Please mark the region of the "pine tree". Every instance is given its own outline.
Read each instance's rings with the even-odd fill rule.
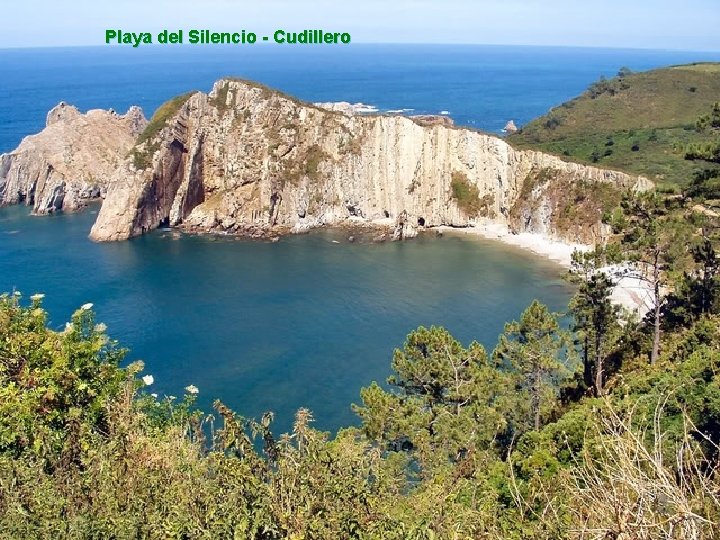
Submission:
[[[667,205],[668,201],[655,192],[638,195],[623,201],[623,207],[628,218],[622,242],[626,257],[637,264],[640,271],[639,278],[650,285],[653,303],[650,315],[653,331],[653,336],[650,361],[653,365],[659,357],[661,341],[661,323],[665,291],[671,284],[674,278],[681,273],[689,259],[689,240],[691,233],[688,223],[675,212],[671,212]]]
[[[604,361],[616,343],[620,333],[620,326],[618,320],[618,307],[613,305],[610,299],[612,292],[613,284],[611,280],[605,273],[596,270],[581,281],[578,291],[571,301],[570,308],[575,321],[573,328],[582,341],[583,363],[583,379],[586,386],[593,389],[596,396],[601,396],[604,392],[604,382],[607,377]]]
[[[354,406],[355,410],[363,420],[363,428],[370,439],[387,441],[392,449],[406,449],[425,445],[432,448],[444,448],[453,460],[475,446],[490,446],[505,429],[504,413],[512,409],[507,404],[508,377],[491,362],[482,346],[474,341],[465,349],[446,329],[437,327],[426,328],[420,327],[409,335],[403,349],[395,351],[392,366],[395,373],[387,382],[395,390],[389,393],[375,383],[361,390],[363,406]]]
[[[550,312],[546,306],[535,300],[522,314],[519,322],[514,321],[505,325],[505,329],[494,352],[493,356],[498,362],[502,362],[515,376],[522,395],[528,395],[530,406],[530,423],[537,432],[540,428],[542,411],[548,408],[555,399],[559,380],[567,376],[568,370],[559,359],[561,352],[567,349],[567,338],[561,330],[556,316]]]

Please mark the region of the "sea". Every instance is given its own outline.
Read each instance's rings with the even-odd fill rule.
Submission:
[[[189,384],[199,388],[198,405],[209,413],[213,399],[219,399],[248,418],[273,410],[278,433],[290,429],[295,411],[302,406],[312,410],[316,428],[332,432],[358,422],[351,408],[363,386],[388,378],[393,352],[417,326],[443,325],[466,345],[475,339],[491,351],[506,322],[517,318],[534,297],[563,313],[573,292],[561,267],[543,258],[497,242],[462,235],[428,236],[403,243],[349,243],[346,231],[326,230],[269,243],[222,237],[198,237],[160,230],[128,242],[96,244],[86,238],[99,207],[95,204],[80,214],[32,217],[25,207],[0,208],[0,292],[44,293],[51,326],[60,330],[76,308],[89,301],[112,337],[129,350],[126,361],[143,360],[155,383],[145,391],[178,398]],[[86,110],[99,107],[123,112],[131,105],[140,105],[148,117],[163,101],[192,89],[209,91],[214,81],[226,75],[253,79],[306,100],[362,102],[383,111],[404,111],[410,114],[445,114],[461,125],[499,134],[509,119],[521,125],[579,93],[600,76],[611,77],[622,67],[638,70],[688,62],[720,60],[720,54],[680,51],[490,46],[371,45],[288,47],[260,45],[253,47],[104,47],[0,50],[0,153],[13,150],[23,137],[43,129],[47,111],[61,100]]]

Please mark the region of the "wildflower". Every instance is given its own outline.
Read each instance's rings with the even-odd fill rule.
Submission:
[[[45,294],[40,293],[36,293],[29,298],[34,301],[38,301],[42,300],[45,296]]]
[[[100,323],[94,326],[94,328],[95,332],[102,333],[106,331],[107,330],[107,326],[103,323]]]
[[[68,322],[65,323],[64,333],[69,333],[73,331],[74,329],[74,327],[72,323]]]
[[[194,395],[199,393],[199,389],[194,385],[190,385],[184,388],[189,394],[193,394]]]
[[[148,386],[152,385],[154,382],[154,377],[151,375],[146,375],[142,377],[142,380],[145,385]]]
[[[83,304],[80,308],[82,310],[88,310],[92,309],[93,305],[92,303],[85,303],[87,304]]]

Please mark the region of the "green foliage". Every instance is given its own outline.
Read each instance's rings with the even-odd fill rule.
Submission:
[[[715,159],[714,147],[717,137],[714,128],[708,127],[715,123],[717,97],[720,93],[720,70],[717,63],[671,67],[639,73],[631,73],[623,68],[616,78],[593,83],[587,92],[525,125],[516,133],[508,136],[508,141],[515,146],[540,150],[569,158],[576,161],[647,176],[658,183],[684,187],[692,177],[699,164],[684,158],[686,153],[696,159]],[[612,141],[612,152],[608,152],[607,141]],[[708,167],[715,169],[719,168],[717,163],[710,163]]]
[[[0,452],[18,456],[28,452],[51,462],[75,454],[78,445],[86,444],[89,436],[107,429],[109,404],[116,399],[129,372],[117,367],[125,352],[108,339],[102,326],[96,326],[91,309],[78,309],[63,332],[54,332],[45,328],[46,314],[41,305],[41,295],[34,296],[30,307],[21,307],[19,295],[2,295],[0,299]]]
[[[461,210],[470,217],[473,217],[481,214],[488,215],[489,210],[494,201],[494,197],[488,194],[481,198],[478,187],[470,182],[465,173],[454,171],[451,176],[451,184],[452,196]]]
[[[705,131],[709,129],[716,129],[720,128],[720,102],[715,102],[710,113],[702,116],[696,121],[696,130],[701,131]]]
[[[626,90],[631,87],[623,78],[631,74],[627,68],[621,68],[617,78],[608,80],[603,76],[596,82],[591,84],[586,93],[591,99],[595,99],[604,94],[614,96],[624,90]]]
[[[691,257],[688,249],[694,232],[692,226],[683,215],[672,208],[673,198],[664,198],[656,193],[650,192],[627,198],[623,201],[624,214],[627,218],[627,223],[624,229],[621,244],[624,250],[626,259],[635,263],[640,272],[640,278],[647,282],[651,290],[653,306],[649,315],[652,319],[653,333],[653,344],[649,361],[654,364],[659,356],[662,320],[663,291],[690,265]]]
[[[708,236],[704,236],[700,241],[691,246],[692,266],[677,278],[675,286],[663,306],[663,315],[666,328],[670,329],[678,327],[690,327],[699,317],[720,312],[720,263],[712,241]]]
[[[684,191],[684,196],[696,199],[702,203],[709,199],[712,200],[720,199],[720,170],[705,169],[696,172],[691,183]]]
[[[556,400],[559,383],[565,380],[568,343],[555,316],[535,301],[517,322],[508,324],[492,359],[477,342],[464,347],[443,328],[417,328],[393,357],[390,392],[375,384],[362,390],[362,429],[348,428],[333,436],[313,429],[311,411],[299,409],[291,432],[277,436],[272,431],[273,414],[265,413],[259,421],[243,418],[217,401],[213,417],[194,410],[194,388],[180,401],[168,398],[158,400],[141,390],[140,366],[118,367],[124,352],[108,339],[88,305],[77,311],[65,332],[48,329],[40,295],[24,308],[18,295],[0,297],[0,538],[250,538],[258,540],[301,539],[509,539],[611,537],[620,529],[633,539],[655,529],[668,538],[717,539],[720,509],[715,468],[720,438],[720,318],[705,313],[687,327],[668,333],[661,359],[653,366],[629,362],[609,378],[603,398],[577,398],[561,406]],[[537,429],[530,410],[539,387],[544,423]],[[604,306],[604,287],[586,293]],[[585,302],[586,323],[598,307]],[[637,512],[648,496],[653,501]]]
[[[143,142],[151,140],[166,126],[167,122],[173,118],[181,108],[195,92],[189,92],[175,97],[165,102],[156,110],[147,126],[137,139],[136,144],[142,144]]]
[[[714,141],[712,142],[708,142],[689,144],[685,147],[684,154],[685,159],[690,160],[702,160],[716,163],[720,163],[720,142]]]
[[[159,148],[160,142],[154,139],[160,132],[195,92],[190,92],[175,97],[161,105],[155,112],[149,123],[143,131],[138,137],[134,146],[130,153],[133,158],[133,163],[136,169],[140,170],[148,168],[152,163],[152,158],[154,154]]]
[[[619,308],[611,303],[613,284],[612,280],[598,268],[598,259],[595,253],[580,253],[576,251],[573,255],[574,275],[579,283],[578,290],[570,302],[570,311],[574,320],[573,330],[576,337],[576,344],[580,346],[583,362],[583,384],[585,388],[592,388],[596,396],[603,396],[605,382],[611,373],[607,361],[608,357],[615,348],[621,332],[619,321]]]
[[[215,96],[209,99],[209,103],[218,109],[221,114],[234,106],[235,98],[234,94],[231,94],[232,96],[231,104],[228,104],[228,96],[230,88],[229,82],[225,82],[219,88]],[[243,112],[249,112],[246,108]]]
[[[523,313],[519,322],[514,321],[505,325],[505,330],[492,357],[502,364],[514,374],[522,403],[529,404],[529,411],[523,413],[521,420],[524,429],[540,430],[542,417],[547,417],[554,406],[559,383],[569,375],[566,363],[561,362],[559,356],[562,350],[567,348],[566,336],[561,332],[557,317],[548,311],[547,307],[535,300]]]
[[[308,149],[305,160],[304,167],[304,172],[311,180],[317,180],[319,173],[319,167],[321,163],[329,158],[328,154],[323,151],[318,145],[314,145]]]
[[[321,177],[321,164],[326,161],[331,159],[331,156],[327,153],[318,145],[312,145],[295,158],[285,160],[281,162],[282,172],[282,177],[281,181],[283,186],[288,183],[297,185],[304,176],[314,182],[318,181]],[[276,148],[280,143],[273,143]]]
[[[355,408],[363,423],[364,429],[369,438],[383,441],[393,449],[418,449],[420,455],[426,458],[440,449],[451,459],[456,460],[474,449],[492,447],[494,440],[507,429],[504,412],[512,410],[505,391],[510,381],[509,376],[500,370],[489,360],[483,347],[474,342],[466,349],[444,329],[435,327],[428,329],[421,327],[409,335],[403,349],[395,351],[392,367],[395,374],[388,379],[388,384],[397,389],[397,393],[386,392],[375,383],[361,391],[363,406]],[[476,426],[476,418],[483,418],[486,425]]]
[[[152,159],[154,155],[160,147],[160,141],[155,141],[151,142],[147,141],[141,149],[135,147],[131,152],[133,160],[133,166],[138,170],[143,170],[149,168],[152,164]]]

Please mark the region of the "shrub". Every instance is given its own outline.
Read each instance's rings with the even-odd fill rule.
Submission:
[[[452,196],[456,201],[459,208],[466,214],[471,217],[476,216],[487,206],[487,201],[481,200],[478,188],[470,182],[465,173],[454,171],[451,176],[451,184]]]

